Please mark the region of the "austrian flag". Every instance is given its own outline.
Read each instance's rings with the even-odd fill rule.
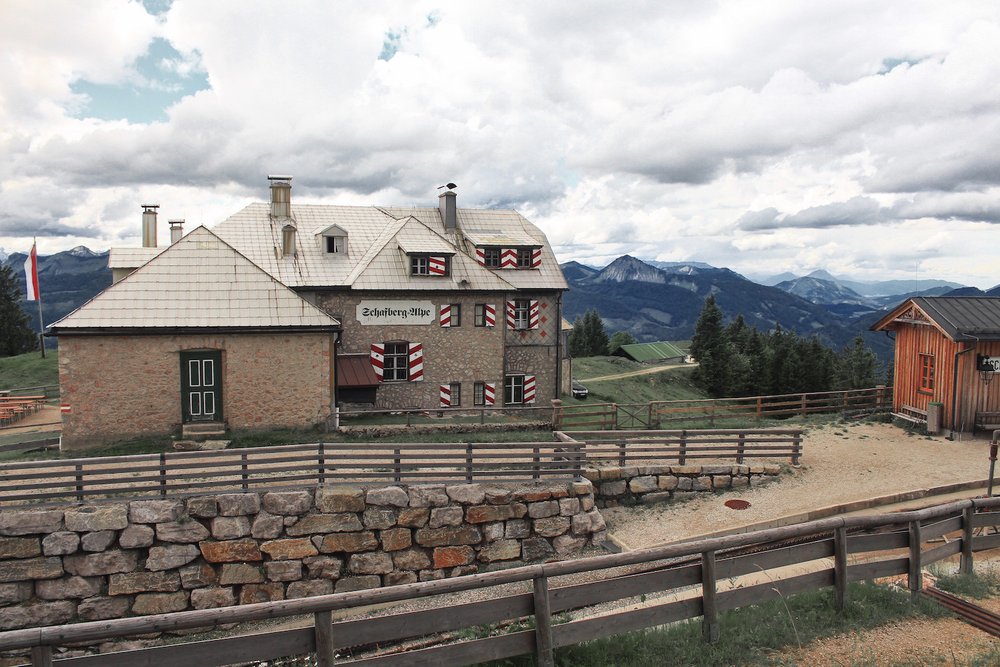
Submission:
[[[36,245],[33,244],[29,255],[24,264],[25,275],[26,279],[26,301],[36,301],[39,297],[39,287],[37,267],[37,260]]]

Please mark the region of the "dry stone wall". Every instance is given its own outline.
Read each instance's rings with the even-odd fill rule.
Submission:
[[[476,572],[480,569],[565,556],[606,539],[605,522],[597,510],[590,481],[503,488],[474,484],[371,488],[320,487],[294,491],[231,493],[180,499],[139,500],[63,509],[0,510],[0,630],[280,600],[439,579]]]
[[[777,479],[783,470],[781,465],[645,465],[641,466],[613,466],[585,469],[583,475],[593,483],[597,507],[615,507],[621,505],[648,504],[691,497],[695,493],[716,491],[764,484]]]

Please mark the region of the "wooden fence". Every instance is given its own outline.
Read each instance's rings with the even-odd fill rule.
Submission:
[[[514,481],[569,479],[580,476],[585,455],[581,444],[552,442],[470,443],[368,443],[362,446],[339,443],[321,443],[213,451],[180,452],[140,455],[17,462],[0,464],[0,503],[48,500],[66,500],[83,502],[89,498],[115,496],[162,496],[237,489],[282,488],[312,484],[373,482],[398,483]]]
[[[442,418],[467,423],[477,422],[481,424],[518,422],[547,424],[551,421],[552,409],[548,404],[531,405],[503,406],[504,405],[434,408],[360,409],[338,409],[338,415],[343,425],[398,424],[410,425],[429,423],[440,423]]]
[[[166,667],[270,660],[293,655],[316,654],[317,665],[349,664],[371,666],[467,664],[533,653],[539,665],[552,666],[555,648],[701,616],[705,640],[716,641],[725,628],[720,626],[719,612],[801,592],[833,587],[836,608],[845,609],[849,582],[904,575],[914,596],[922,589],[922,567],[960,553],[962,572],[971,572],[974,552],[1000,547],[1000,534],[985,534],[984,528],[1000,526],[1000,498],[959,501],[923,510],[889,514],[830,518],[792,526],[583,559],[528,566],[437,581],[285,601],[0,632],[0,651],[31,649],[33,666],[52,665],[53,647],[105,641],[144,633],[177,631],[308,614],[314,618],[309,627],[57,660],[67,667],[156,665]],[[461,630],[490,636],[449,643],[425,641],[422,648],[344,659],[356,647],[391,647],[396,642]],[[374,613],[372,606],[404,601],[422,603],[416,611]],[[489,626],[533,618],[535,628],[490,634]],[[596,604],[628,600],[623,609],[593,613]],[[476,589],[477,602],[438,596]],[[355,617],[333,622],[332,615],[354,609]]]
[[[615,438],[609,438],[607,431],[557,432],[557,436],[565,442],[584,442],[587,462],[614,461],[620,466],[639,461],[675,462],[683,466],[689,459],[734,459],[740,465],[747,459],[759,458],[778,459],[789,458],[793,465],[799,465],[802,450],[802,431],[797,429],[752,429],[722,430],[701,429],[693,430],[615,431]]]
[[[886,412],[892,408],[892,387],[876,387],[867,389],[734,398],[664,401],[637,404],[593,403],[576,405],[557,403],[553,410],[553,425],[556,430],[597,429],[608,430],[636,428],[659,428],[666,423],[707,421],[714,426],[715,420],[778,418],[823,413],[848,412]]]

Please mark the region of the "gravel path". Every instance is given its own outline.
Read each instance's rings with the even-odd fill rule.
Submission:
[[[614,540],[627,550],[648,547],[718,531],[770,520],[819,508],[873,497],[961,482],[986,479],[988,475],[988,440],[981,439],[958,441],[912,434],[890,424],[872,423],[846,423],[814,427],[804,435],[802,465],[770,485],[729,491],[722,494],[707,494],[683,503],[631,508],[615,508],[602,510]],[[728,509],[723,503],[730,498],[742,498],[752,503],[750,508],[739,511]]]

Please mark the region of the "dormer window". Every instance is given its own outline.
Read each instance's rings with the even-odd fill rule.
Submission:
[[[282,229],[282,256],[287,257],[292,257],[295,253],[295,238],[296,230],[293,225],[285,225]]]
[[[532,268],[532,248],[519,248],[517,251],[517,268],[521,269],[528,268]]]
[[[346,255],[348,250],[347,236],[347,232],[337,225],[333,225],[318,233],[317,236],[320,240],[322,250],[324,254],[337,255]]]
[[[492,248],[488,247],[483,249],[484,265],[488,267],[499,268],[501,264],[501,252],[500,248]]]
[[[409,255],[411,275],[418,276],[446,276],[449,272],[449,258],[445,256],[419,255]]]
[[[541,267],[541,248],[536,246],[503,247],[497,246],[484,246],[476,246],[476,256],[479,263],[486,268],[513,269],[536,269]]]

